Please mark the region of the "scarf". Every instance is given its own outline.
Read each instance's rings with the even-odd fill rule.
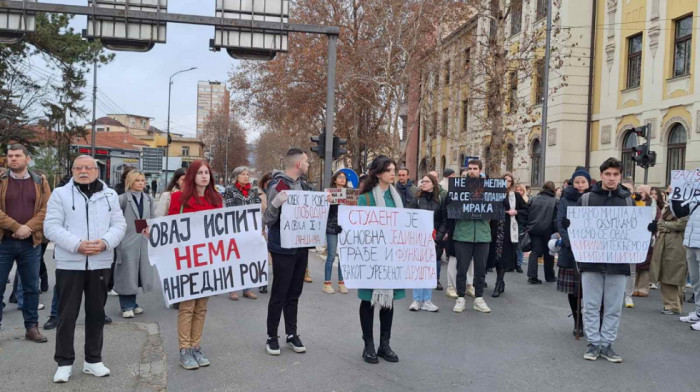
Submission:
[[[510,238],[511,242],[515,244],[519,243],[519,233],[518,224],[514,216],[510,216]],[[508,199],[511,209],[515,209],[516,205],[516,198],[514,192],[508,192]]]
[[[238,190],[243,194],[243,196],[247,198],[250,190],[251,189],[251,185],[250,183],[243,185],[238,182],[236,182],[235,185]]]
[[[393,289],[374,289],[372,294],[371,305],[374,306],[377,304],[382,308],[391,309],[393,306],[393,298],[394,296]],[[387,207],[384,198],[384,193],[379,186],[375,186],[371,191],[375,201],[375,205],[378,207]],[[393,200],[396,205],[396,208],[403,208],[402,198],[396,189],[393,185],[389,185],[389,189]]]

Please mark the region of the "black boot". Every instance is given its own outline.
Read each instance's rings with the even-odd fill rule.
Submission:
[[[375,350],[374,344],[372,340],[365,340],[365,347],[362,354],[362,357],[365,362],[373,364],[377,364],[379,362]]]
[[[382,358],[389,362],[398,362],[399,360],[398,356],[394,353],[389,344],[390,339],[390,335],[387,333],[382,333],[380,340],[380,344],[379,349],[377,352],[377,356]]]
[[[500,297],[500,296],[504,291],[505,284],[504,281],[497,281],[495,285],[494,292],[493,290],[492,297]]]

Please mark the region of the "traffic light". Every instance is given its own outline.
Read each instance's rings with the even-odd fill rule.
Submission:
[[[310,148],[310,150],[318,155],[321,159],[325,159],[325,128],[322,133],[318,136],[313,136],[310,138],[311,142],[315,144],[315,145]]]
[[[646,144],[642,144],[632,148],[632,151],[634,155],[632,156],[632,160],[638,165],[642,167],[644,167],[645,160],[646,161],[648,161],[648,148]]]
[[[334,136],[333,138],[333,142],[332,159],[336,159],[343,155],[347,153],[347,151],[344,147],[347,143],[347,139],[342,139],[338,136]]]
[[[648,161],[647,163],[649,167],[651,167],[655,166],[656,162],[657,154],[655,151],[649,151],[648,154]]]
[[[636,127],[631,130],[637,135],[638,139],[639,137],[647,139],[649,130],[649,125],[643,125],[645,126]]]
[[[656,163],[656,152],[650,150],[650,127],[648,124],[643,126],[633,128],[632,130],[638,138],[644,138],[646,141],[632,148],[633,155],[632,160],[639,166],[646,169],[655,165]]]

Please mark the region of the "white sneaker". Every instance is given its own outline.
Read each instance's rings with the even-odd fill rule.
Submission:
[[[631,297],[629,296],[625,296],[624,303],[625,308],[634,308],[634,303]]]
[[[84,362],[83,372],[87,374],[91,374],[97,377],[104,377],[110,375],[110,371],[102,362],[96,363],[90,363]]]
[[[691,283],[686,283],[685,288],[692,288],[692,287]]]
[[[449,298],[455,299],[459,297],[458,296],[454,287],[447,287],[447,289],[445,291],[445,295]]]
[[[422,310],[430,312],[437,312],[439,309],[439,307],[435,305],[430,301],[426,301],[421,305],[420,310]]]
[[[117,296],[119,295],[116,291],[112,290],[111,289],[108,293],[109,296]]]
[[[142,314],[144,312],[143,308],[139,307],[137,307],[133,310],[134,314]]]
[[[128,311],[123,311],[122,316],[124,318],[134,318],[134,311],[132,310],[126,310]]]
[[[474,301],[473,309],[484,313],[490,313],[491,309],[489,308],[485,302],[482,297],[476,297]]]
[[[421,309],[421,303],[417,301],[414,301],[410,304],[409,309],[411,311],[417,311]]]
[[[456,301],[454,308],[453,306],[453,311],[459,313],[463,312],[465,310],[466,306],[466,302],[464,298],[465,297],[458,297]]]
[[[680,321],[687,323],[695,323],[700,322],[700,316],[694,311],[695,312],[691,312],[686,316],[680,317]]]
[[[696,323],[695,323],[690,326],[691,329],[695,331],[700,331],[700,321]]]
[[[72,374],[72,366],[68,365],[70,366],[58,366],[58,367],[54,376],[53,381],[55,383],[63,383],[68,382],[69,379]]]
[[[466,291],[466,295],[471,296],[469,297],[475,298],[475,289],[473,285],[468,285]]]
[[[45,309],[45,305],[40,303],[38,305],[38,310],[42,310]]]
[[[655,283],[650,283],[650,289],[658,290],[656,289],[658,289],[658,285]]]

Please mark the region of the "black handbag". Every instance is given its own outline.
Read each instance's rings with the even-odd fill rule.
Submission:
[[[519,243],[520,248],[522,252],[528,252],[532,251],[532,246],[531,239],[529,233],[529,231],[524,231],[524,232],[520,234]]]

